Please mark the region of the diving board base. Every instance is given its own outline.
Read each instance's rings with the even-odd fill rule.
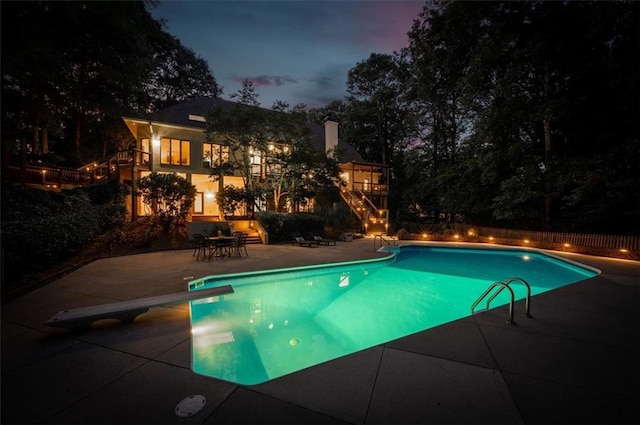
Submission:
[[[231,285],[217,287],[208,289],[176,293],[111,303],[74,309],[60,311],[44,324],[53,327],[59,327],[76,330],[90,327],[93,322],[104,319],[116,319],[126,323],[134,321],[136,317],[148,311],[149,308],[177,304],[189,301],[233,293],[234,291]]]

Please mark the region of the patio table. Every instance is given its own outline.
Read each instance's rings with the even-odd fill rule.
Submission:
[[[209,236],[205,238],[209,245],[209,259],[216,257],[231,256],[231,250],[230,250],[234,240],[234,236]]]

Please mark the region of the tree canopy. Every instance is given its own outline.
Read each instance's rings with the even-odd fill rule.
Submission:
[[[102,157],[118,148],[124,148],[131,141],[121,118],[125,114],[151,112],[158,108],[200,95],[218,95],[220,90],[205,61],[163,30],[161,23],[153,19],[148,9],[154,3],[139,1],[75,1],[71,2],[43,1],[24,2],[4,1],[0,3],[2,24],[2,135],[5,152],[20,148],[36,155],[54,154],[65,165],[80,165],[85,161]]]
[[[427,3],[411,28],[408,47],[392,56],[375,54],[349,71],[347,98],[330,106],[341,114],[342,135],[370,160],[390,163],[396,184],[392,186],[398,198],[393,207],[399,215],[406,209],[425,217],[462,217],[479,225],[514,226],[527,229],[589,232],[640,233],[640,152],[637,120],[640,115],[639,2],[579,2],[513,1],[485,2],[444,1]]]
[[[335,189],[334,182],[338,174],[337,162],[325,154],[310,147],[311,132],[309,120],[305,105],[297,105],[292,107],[286,102],[276,101],[271,109],[262,108],[251,81],[245,80],[240,90],[231,96],[239,101],[230,109],[216,108],[207,115],[207,138],[229,147],[229,162],[212,165],[212,177],[222,183],[224,175],[236,173],[242,176],[247,200],[251,211],[255,208],[259,210],[263,200],[271,202],[273,210],[282,210],[287,198],[294,212],[306,198],[314,197],[316,193]]]

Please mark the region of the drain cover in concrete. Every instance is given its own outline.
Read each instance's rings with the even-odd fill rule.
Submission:
[[[193,395],[184,399],[176,406],[175,411],[176,415],[180,417],[188,417],[193,415],[199,411],[205,406],[206,400],[204,396],[200,395]]]

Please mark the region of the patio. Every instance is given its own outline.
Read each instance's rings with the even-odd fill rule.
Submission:
[[[532,297],[532,320],[520,320],[517,327],[505,324],[506,306],[468,317],[255,386],[243,386],[194,374],[190,368],[190,323],[187,303],[152,309],[128,325],[103,322],[90,331],[73,333],[43,324],[60,310],[184,291],[187,281],[211,274],[230,273],[381,257],[373,251],[373,239],[362,239],[312,250],[289,245],[249,245],[249,256],[226,261],[196,261],[192,250],[159,252],[98,260],[2,307],[2,423],[137,423],[352,423],[639,423],[640,419],[640,263],[572,254],[557,254],[603,270],[600,276]],[[207,399],[204,408],[190,417],[176,417],[175,406],[189,395],[202,395]]]

